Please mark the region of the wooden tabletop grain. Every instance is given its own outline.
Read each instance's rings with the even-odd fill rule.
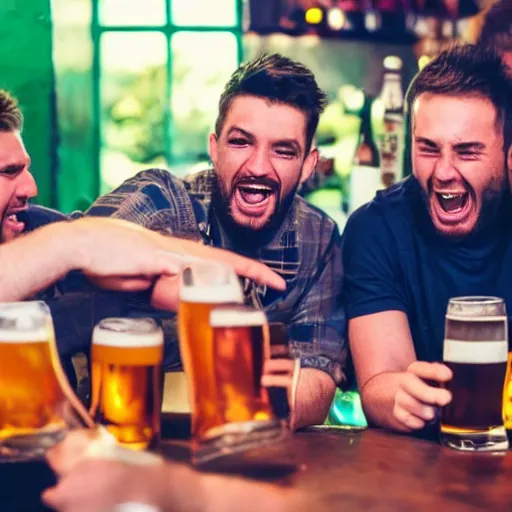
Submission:
[[[199,471],[217,477],[219,493],[225,493],[243,481],[244,504],[256,503],[274,492],[276,506],[272,507],[271,499],[264,509],[317,511],[427,511],[432,512],[485,511],[512,511],[512,455],[508,452],[500,454],[475,454],[458,452],[440,445],[436,439],[428,440],[370,429],[357,432],[330,430],[302,432],[281,443],[223,460]],[[189,445],[187,440],[163,440],[162,451],[168,459],[189,463]],[[245,505],[240,510],[253,510]]]

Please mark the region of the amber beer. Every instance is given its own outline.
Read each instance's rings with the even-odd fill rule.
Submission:
[[[444,350],[443,360],[453,373],[453,379],[446,384],[446,388],[452,393],[452,401],[443,409],[441,419],[441,439],[443,443],[455,448],[470,451],[507,449],[508,443],[503,426],[502,411],[502,399],[508,352],[507,319],[504,310],[504,304],[500,299],[486,298],[475,298],[466,310],[457,310],[446,315]],[[475,304],[478,299],[483,303],[482,308],[478,309]],[[484,311],[489,314],[473,314]],[[495,305],[492,301],[498,301]]]
[[[268,328],[263,311],[243,306],[215,308],[210,315],[210,324],[213,330],[213,352],[215,383],[217,391],[218,423],[216,427],[231,423],[250,422],[265,422],[273,419],[267,388],[262,387],[261,382],[264,361],[269,358]]]
[[[160,430],[161,387],[163,350],[163,332],[152,319],[111,318],[103,320],[94,329],[92,343],[92,399],[91,414],[95,421],[105,426],[116,438],[120,444],[133,449],[144,449],[152,446],[158,441]]]
[[[221,422],[217,404],[217,394],[215,386],[214,369],[213,333],[209,321],[210,312],[214,307],[224,304],[241,303],[243,299],[241,287],[236,277],[230,269],[215,265],[202,265],[198,264],[188,268],[183,272],[180,288],[180,302],[178,312],[178,325],[181,355],[189,387],[189,397],[192,413],[192,435],[193,441],[199,439]]]
[[[60,411],[64,398],[53,369],[49,344],[49,336],[53,334],[43,325],[25,329],[7,329],[4,324],[0,329],[0,440],[15,436],[35,434],[41,430],[58,430],[65,427]]]

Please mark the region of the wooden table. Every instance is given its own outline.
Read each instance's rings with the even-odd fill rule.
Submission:
[[[486,511],[512,511],[512,454],[475,454],[458,452],[441,446],[437,441],[398,435],[376,430],[353,432],[331,430],[297,433],[293,438],[282,443],[226,461],[215,468],[217,476],[220,471],[224,476],[218,479],[219,494],[225,494],[234,486],[244,483],[241,499],[233,510],[252,510],[249,505],[268,498],[264,508],[256,506],[253,510],[356,511],[427,511],[431,512]],[[163,451],[168,458],[181,461],[188,461],[188,442],[167,440],[163,444]]]
[[[407,512],[512,511],[512,453],[498,455],[461,453],[441,446],[435,441],[397,435],[376,430],[368,430],[356,433],[338,430],[299,432],[289,440],[225,460],[201,471],[189,471],[189,479],[183,481],[184,503],[191,501],[194,493],[207,481],[214,492],[210,494],[211,503],[222,502],[224,506],[210,509],[224,512],[255,511],[274,512],[373,511]],[[0,512],[32,512],[45,510],[38,502],[39,493],[48,486],[54,484],[56,478],[42,462],[22,465],[5,465],[0,468]],[[175,435],[173,439],[163,439],[162,452],[168,459],[189,464],[189,441]]]

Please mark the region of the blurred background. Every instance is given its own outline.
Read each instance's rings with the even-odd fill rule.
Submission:
[[[370,190],[387,184],[367,173],[386,159],[386,145],[392,144],[396,180],[409,171],[403,164],[404,125],[395,122],[408,84],[418,69],[454,39],[472,41],[478,29],[480,11],[492,2],[483,0],[33,0],[1,0],[0,86],[18,97],[25,115],[24,139],[33,161],[32,168],[40,189],[38,202],[68,212],[86,208],[99,194],[107,192],[140,169],[162,165],[180,176],[208,166],[207,138],[215,120],[219,95],[230,75],[239,64],[264,52],[279,52],[311,67],[330,102],[320,121],[316,142],[323,156],[315,176],[301,193],[336,218],[342,228],[347,213],[365,197],[356,198],[369,180],[376,179]],[[386,136],[386,115],[395,113],[394,129],[402,142]],[[352,172],[356,166],[367,170]]]

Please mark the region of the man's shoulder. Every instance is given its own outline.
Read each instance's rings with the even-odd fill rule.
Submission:
[[[27,209],[24,215],[19,214],[19,219],[25,221],[25,231],[31,231],[47,224],[70,219],[71,217],[59,211],[46,207],[40,205],[30,204]]]
[[[312,240],[325,237],[326,234],[330,236],[334,235],[339,237],[339,232],[337,224],[332,218],[319,208],[311,204],[301,197],[297,196],[296,201],[295,216],[296,214],[295,223],[302,232],[306,232]]]

